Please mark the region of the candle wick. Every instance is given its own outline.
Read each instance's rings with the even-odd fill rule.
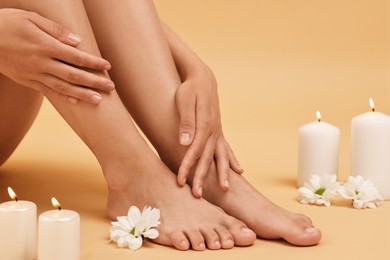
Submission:
[[[321,122],[321,120],[322,119],[318,118],[318,122]]]
[[[18,198],[16,197],[15,196],[15,201],[18,202]]]
[[[58,209],[60,212],[62,208],[61,207],[60,205],[58,208]]]
[[[375,108],[373,106],[372,111],[373,112],[375,112]]]

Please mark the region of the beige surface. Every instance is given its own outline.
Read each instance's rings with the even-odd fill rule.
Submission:
[[[212,0],[208,1],[186,0],[158,0],[156,4],[163,19],[208,62],[218,78],[225,133],[246,171],[245,176],[259,189],[274,201],[286,208],[309,215],[323,232],[323,239],[318,246],[307,248],[294,247],[282,242],[257,240],[253,247],[222,251],[180,252],[170,248],[149,244],[136,252],[116,248],[114,244],[108,244],[109,222],[105,217],[105,184],[98,165],[93,156],[49,104],[45,103],[40,115],[28,135],[13,156],[0,170],[0,201],[8,200],[5,187],[12,186],[21,198],[37,202],[40,213],[50,208],[50,197],[55,196],[61,201],[64,207],[76,210],[81,214],[82,259],[234,259],[240,258],[259,259],[389,259],[390,255],[390,202],[384,202],[378,210],[355,210],[343,201],[338,201],[330,208],[302,205],[296,202],[297,191],[295,187],[297,163],[297,129],[301,125],[314,120],[315,110],[321,110],[324,120],[339,127],[341,131],[340,166],[340,179],[345,180],[349,173],[349,133],[350,121],[353,116],[368,111],[368,97],[374,97],[378,111],[390,114],[390,1],[358,1],[354,0],[306,1]]]

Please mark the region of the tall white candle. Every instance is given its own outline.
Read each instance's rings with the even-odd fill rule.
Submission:
[[[31,260],[36,258],[37,228],[37,208],[35,203],[29,201],[19,200],[11,188],[7,188],[10,196],[14,201],[10,201],[0,204],[0,259],[25,260]]]
[[[374,183],[385,200],[390,200],[390,117],[382,113],[375,111],[373,100],[370,97],[370,104],[372,111],[357,116],[352,119],[351,126],[351,175],[355,176],[360,175],[366,179],[371,181]]]
[[[311,175],[321,175],[325,174],[336,175],[338,174],[338,151],[339,147],[340,131],[337,127],[321,121],[321,115],[318,110],[316,114],[317,118],[317,121],[304,125],[299,128],[299,141],[298,164],[298,178],[297,183],[298,187],[303,186],[305,182],[309,181]]]
[[[39,217],[38,254],[39,260],[80,260],[80,217],[78,213],[74,211],[61,209],[60,205],[56,199],[52,198],[53,206],[58,207],[58,209],[44,212]]]

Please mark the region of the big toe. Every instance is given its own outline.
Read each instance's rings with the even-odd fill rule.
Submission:
[[[302,246],[310,246],[318,244],[321,239],[322,235],[320,230],[319,229],[312,226],[295,226],[295,227],[288,230],[284,237],[284,239],[291,243],[295,245]]]

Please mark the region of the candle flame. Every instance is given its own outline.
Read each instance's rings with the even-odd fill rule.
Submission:
[[[375,107],[374,102],[372,98],[369,98],[369,103],[373,113],[374,111],[375,113]]]
[[[57,199],[54,197],[52,197],[51,201],[53,206],[59,209],[60,210],[61,210],[61,206]]]
[[[316,117],[319,123],[321,120],[321,115],[320,111],[316,111]]]
[[[12,199],[18,201],[18,199],[16,193],[11,189],[13,188],[8,187],[8,191],[9,195],[11,198]]]

